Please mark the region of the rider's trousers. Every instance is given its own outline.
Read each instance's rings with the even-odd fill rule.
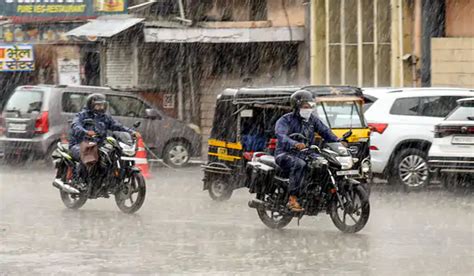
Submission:
[[[289,194],[292,195],[298,196],[300,191],[301,186],[304,178],[306,162],[302,159],[298,157],[288,153],[281,153],[276,158],[276,162],[281,168],[285,172],[289,173]]]

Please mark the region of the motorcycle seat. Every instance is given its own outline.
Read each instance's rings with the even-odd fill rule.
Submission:
[[[259,158],[259,162],[260,162],[271,167],[275,169],[279,169],[279,166],[276,164],[275,157],[268,155],[264,155]]]

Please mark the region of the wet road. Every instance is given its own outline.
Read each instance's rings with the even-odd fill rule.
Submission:
[[[260,221],[255,211],[246,207],[250,195],[243,189],[236,191],[230,200],[223,203],[213,202],[206,192],[201,191],[201,174],[198,167],[178,171],[160,168],[154,171],[154,179],[148,181],[147,198],[143,207],[136,215],[125,215],[118,210],[113,199],[90,200],[80,211],[70,211],[63,206],[57,189],[51,187],[52,171],[36,168],[28,170],[0,166],[0,274],[95,274],[99,273],[152,274],[244,274],[271,275],[298,272],[317,275],[474,275],[473,195],[455,195],[438,189],[408,194],[380,185],[374,188],[371,197],[371,217],[366,227],[358,234],[342,234],[333,226],[329,216],[305,217],[298,227],[295,220],[282,231],[268,230]]]

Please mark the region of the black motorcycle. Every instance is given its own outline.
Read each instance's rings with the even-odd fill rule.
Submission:
[[[247,164],[247,172],[250,180],[249,189],[251,193],[256,193],[256,199],[249,201],[249,207],[256,209],[259,217],[266,226],[273,229],[280,229],[289,224],[294,217],[298,218],[298,222],[305,215],[314,216],[322,212],[329,214],[336,227],[343,232],[354,233],[363,229],[369,219],[370,209],[369,197],[365,188],[357,181],[350,178],[360,173],[356,170],[351,170],[354,160],[347,148],[342,143],[337,142],[333,143],[326,143],[321,149],[314,145],[295,153],[307,163],[305,178],[298,199],[300,205],[304,208],[304,212],[291,212],[286,205],[288,201],[288,188],[289,180],[287,175],[277,165],[273,156],[266,155],[260,156],[256,154],[253,160]],[[292,134],[290,138],[304,142],[308,140],[300,134]],[[344,135],[345,139],[351,135],[350,131]]]
[[[84,180],[84,185],[80,188],[72,185],[72,170],[79,165],[80,160],[74,160],[69,150],[68,145],[58,143],[58,147],[52,154],[53,161],[57,170],[53,186],[59,189],[61,198],[66,207],[72,209],[79,209],[86,203],[87,199],[107,198],[114,194],[116,203],[120,210],[125,213],[133,213],[139,210],[144,203],[146,192],[146,186],[144,178],[140,171],[135,165],[135,156],[137,148],[137,141],[128,132],[113,132],[111,136],[108,136],[102,144],[98,145],[98,150],[99,160],[91,166],[86,167],[87,175]],[[88,143],[93,146],[96,141],[95,137],[89,137]],[[138,122],[133,125],[136,129],[140,124]],[[84,123],[93,124],[92,120]]]

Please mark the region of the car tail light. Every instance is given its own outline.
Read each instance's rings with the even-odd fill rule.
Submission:
[[[40,134],[44,134],[48,132],[49,130],[49,123],[48,112],[42,112],[36,121],[35,126],[35,133]]]
[[[369,151],[370,150],[376,151],[379,150],[378,147],[372,145],[369,147]]]
[[[435,138],[441,138],[455,134],[470,134],[474,133],[474,127],[470,126],[435,126],[434,135]]]
[[[376,132],[381,134],[385,131],[388,126],[388,124],[380,123],[369,123],[368,125],[372,132]]]

